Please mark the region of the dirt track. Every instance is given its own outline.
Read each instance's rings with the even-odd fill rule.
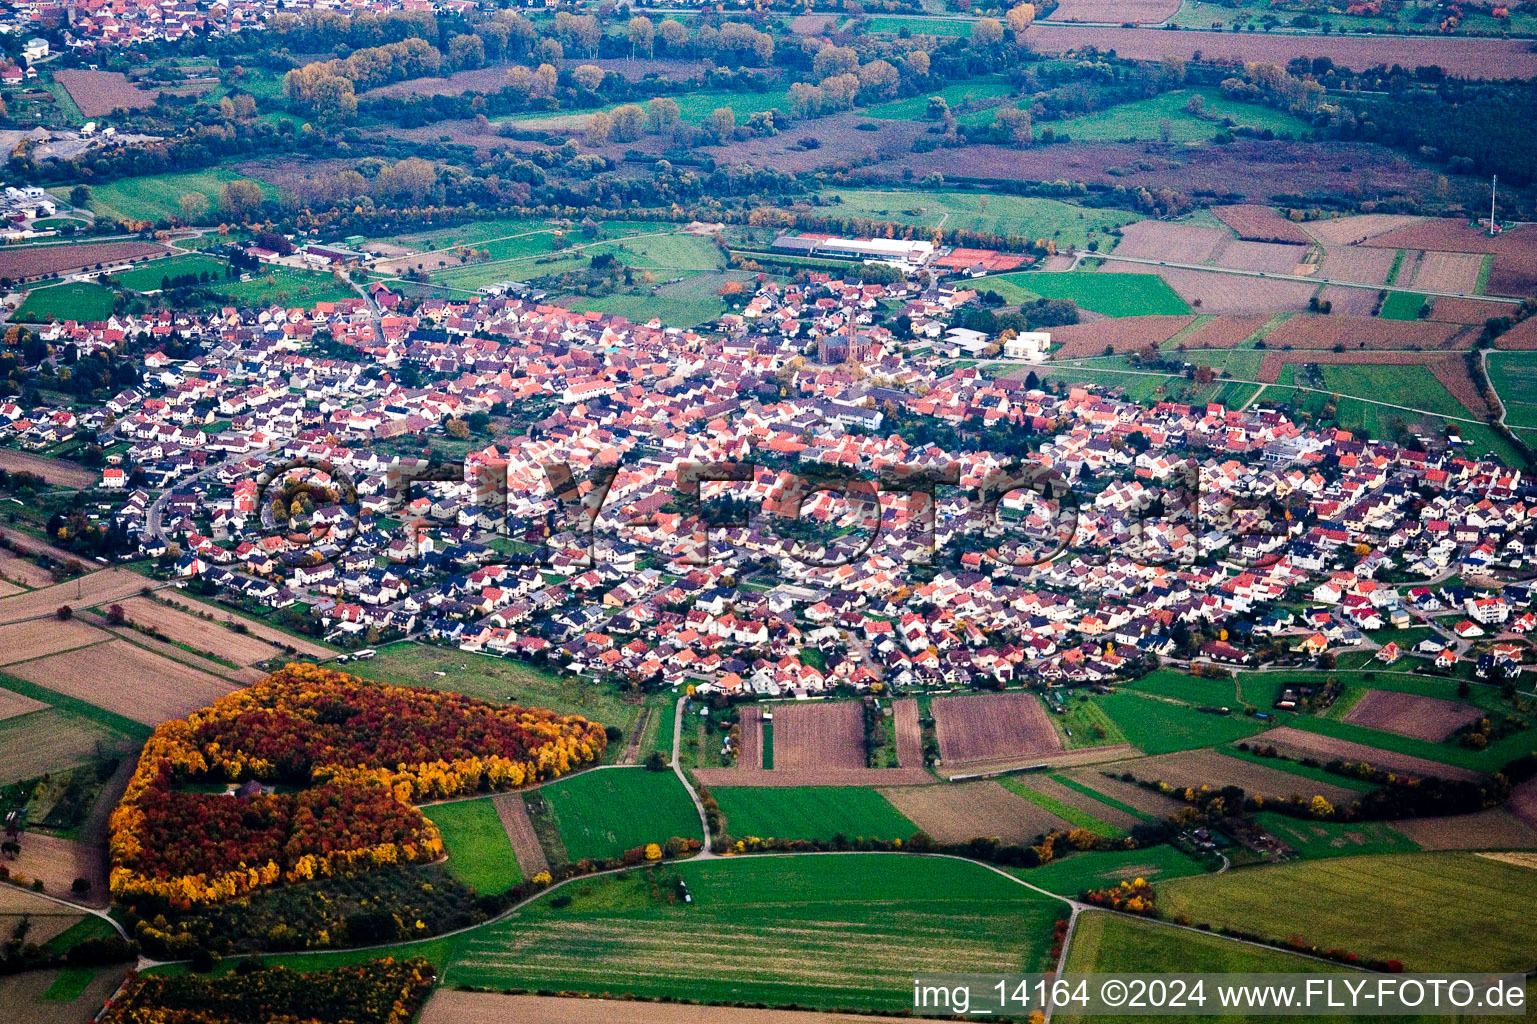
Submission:
[[[923,768],[922,734],[917,700],[910,698],[896,701],[893,706],[898,766],[905,768]]]
[[[549,864],[528,816],[525,803],[520,792],[498,794],[492,800],[521,870],[525,878],[530,878],[540,872],[549,870]]]

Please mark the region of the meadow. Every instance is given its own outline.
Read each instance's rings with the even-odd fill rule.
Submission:
[[[715,787],[711,791],[726,818],[726,830],[736,838],[830,839],[840,833],[850,838],[905,839],[920,829],[874,790],[856,787]]]
[[[731,277],[719,273],[687,271],[682,273],[682,279],[636,292],[623,292],[600,296],[571,296],[560,301],[571,309],[623,316],[635,323],[644,323],[656,317],[666,326],[691,327],[716,319],[727,310],[717,291]]]
[[[114,307],[114,293],[109,289],[93,282],[69,282],[33,289],[13,315],[15,320],[30,322],[58,320],[100,321],[111,315]]]
[[[1157,882],[1207,873],[1204,865],[1172,846],[1160,845],[1142,849],[1105,852],[1074,853],[1037,868],[1010,870],[1028,883],[1062,895],[1076,897],[1085,890],[1103,887],[1139,877]]]
[[[1183,143],[1203,142],[1226,130],[1228,123],[1261,131],[1302,136],[1310,133],[1311,125],[1296,116],[1264,106],[1227,100],[1217,89],[1176,90],[1061,121],[1039,123],[1034,127],[1038,136],[1048,129],[1081,141],[1161,140],[1164,122],[1167,122],[1170,142]],[[1186,105],[1196,96],[1200,97],[1207,118],[1198,117],[1186,110]]]
[[[222,296],[229,296],[240,305],[260,306],[269,304],[313,306],[317,302],[353,299],[361,297],[354,289],[331,274],[283,267],[268,266],[245,281],[221,280],[211,286]]]
[[[1013,87],[1006,81],[996,78],[982,78],[974,81],[951,84],[937,91],[923,92],[918,95],[870,107],[864,111],[867,116],[882,119],[919,121],[924,119],[930,96],[941,96],[952,110],[971,104],[981,103],[1006,97],[1013,91]]]
[[[1127,689],[1174,698],[1194,705],[1235,707],[1240,703],[1234,681],[1231,677],[1216,678],[1196,677],[1171,669],[1157,669],[1147,675],[1126,684]]]
[[[1410,292],[1394,291],[1388,293],[1382,304],[1379,313],[1380,318],[1408,321],[1418,320],[1420,312],[1428,301],[1427,296]]]
[[[423,813],[440,829],[448,855],[447,869],[451,875],[480,893],[501,893],[522,880],[523,875],[494,805],[488,798],[440,804],[423,808]]]
[[[1530,970],[1533,949],[1537,947],[1537,918],[1531,914],[1532,870],[1464,853],[1420,853],[1324,859],[1250,868],[1209,878],[1177,880],[1158,886],[1157,900],[1165,914],[1185,913],[1194,923],[1231,927],[1281,940],[1296,936],[1321,947],[1343,948],[1360,956],[1400,960],[1408,970],[1444,971]]]
[[[586,772],[559,779],[540,788],[539,792],[549,807],[562,844],[570,860],[607,858],[621,855],[625,850],[651,843],[663,844],[672,837],[702,838],[697,811],[679,779],[671,771],[653,772],[641,767],[623,767]]]
[[[889,15],[877,15],[867,18],[866,29],[869,33],[899,35],[905,31],[912,36],[932,36],[941,38],[970,37],[975,23],[970,19],[962,18]]]
[[[1490,351],[1486,357],[1490,380],[1506,411],[1506,423],[1513,427],[1537,427],[1537,384],[1537,352]]]
[[[914,226],[954,228],[1037,239],[1054,239],[1059,246],[1085,247],[1092,238],[1098,238],[1107,252],[1115,237],[1108,234],[1115,227],[1141,219],[1140,215],[1120,210],[1083,208],[1052,199],[963,191],[905,192],[899,191],[838,189],[819,193],[820,200],[831,205],[829,215],[865,217]]]
[[[976,285],[979,289],[996,291],[1011,305],[1042,298],[1071,300],[1081,308],[1113,317],[1183,314],[1190,312],[1190,308],[1162,278],[1154,274],[1126,274],[1074,271],[1070,272],[1021,272],[990,277]]]
[[[1354,822],[1346,824],[1330,822],[1306,821],[1272,812],[1261,812],[1254,816],[1256,822],[1293,848],[1300,857],[1306,860],[1363,855],[1418,852],[1420,846],[1383,822]]]
[[[183,195],[195,193],[206,197],[212,209],[217,209],[221,190],[229,182],[241,180],[255,181],[265,197],[276,199],[280,193],[275,185],[222,168],[215,167],[203,171],[181,174],[168,174],[126,178],[92,186],[90,208],[97,216],[129,221],[154,221],[164,218],[179,218],[181,214],[180,200]]]
[[[895,1011],[910,1006],[912,971],[1026,971],[1042,969],[1049,954],[1051,928],[1066,907],[978,864],[898,854],[849,854],[824,856],[754,857],[668,865],[571,883],[503,921],[464,936],[442,978],[444,984],[635,994],[639,997],[794,1004],[804,1008]],[[678,882],[686,884],[692,903],[680,900]]]
[[[1094,698],[1122,730],[1132,744],[1151,755],[1210,746],[1243,738],[1271,727],[1274,723],[1235,714],[1223,715],[1201,712],[1193,707],[1124,692]]]

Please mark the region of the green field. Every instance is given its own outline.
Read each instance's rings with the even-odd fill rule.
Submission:
[[[1074,271],[1070,272],[1023,272],[990,277],[977,285],[980,290],[996,290],[1008,303],[1016,304],[1041,298],[1073,300],[1081,308],[1113,317],[1190,313],[1190,308],[1162,278],[1155,274],[1129,274]]]
[[[560,908],[547,895],[506,920],[465,935],[441,983],[501,989],[511,987],[715,1001],[742,1001],[825,1009],[900,1010],[910,1006],[913,970],[1018,972],[1042,969],[1048,957],[1052,925],[1066,907],[982,866],[957,860],[894,854],[752,857],[671,865],[571,883],[556,892],[572,901]],[[678,880],[685,882],[694,902],[676,900]]]
[[[732,91],[712,90],[678,92],[667,95],[678,105],[681,121],[696,124],[703,123],[716,109],[725,108],[732,110],[738,125],[745,124],[753,114],[776,109],[787,113],[790,109],[788,86],[760,92],[745,89]],[[536,113],[521,113],[500,120],[496,123],[509,123],[522,130],[545,130],[553,133],[582,131],[593,113],[610,111],[623,104],[611,103],[599,108],[583,110],[559,110]]]
[[[1149,754],[1159,754],[1210,746],[1243,738],[1270,727],[1275,723],[1237,715],[1221,715],[1201,712],[1190,706],[1171,703],[1126,692],[1119,692],[1094,698],[1120,727],[1131,743]]]
[[[522,880],[523,876],[494,805],[488,797],[444,804],[423,808],[423,813],[440,829],[448,855],[447,869],[451,874],[480,893],[501,893]]]
[[[1165,914],[1186,913],[1194,923],[1231,927],[1281,940],[1294,935],[1323,948],[1343,948],[1360,956],[1402,960],[1408,970],[1440,971],[1531,970],[1537,942],[1537,915],[1531,914],[1531,897],[1537,877],[1532,870],[1464,853],[1422,853],[1325,859],[1255,867],[1208,878],[1177,880],[1158,886],[1158,903]]]
[[[886,15],[878,15],[867,18],[866,31],[873,34],[900,34],[904,28],[913,36],[956,37],[969,38],[975,23],[970,19],[956,18]]]
[[[220,192],[225,183],[240,180],[254,180],[266,197],[275,199],[278,195],[277,186],[222,168],[214,168],[192,173],[145,176],[92,185],[91,210],[99,216],[132,221],[181,217],[180,199],[184,194],[197,193],[206,197],[212,210],[217,211]]]
[[[1503,351],[1490,351],[1487,355],[1487,363],[1490,380],[1506,410],[1506,423],[1512,427],[1537,427],[1537,352]]]
[[[357,674],[380,681],[457,692],[498,703],[507,702],[550,709],[562,714],[579,714],[598,722],[627,729],[639,714],[639,707],[625,704],[613,688],[590,680],[562,676],[520,661],[493,657],[411,643],[397,643],[380,648],[375,658],[355,668]]]
[[[1139,877],[1155,882],[1207,873],[1202,864],[1171,846],[1162,845],[1143,849],[1107,852],[1075,853],[1055,860],[1041,867],[1029,869],[1013,869],[1013,873],[1031,884],[1062,895],[1077,897],[1082,891],[1112,885]]]
[[[1491,742],[1483,750],[1474,750],[1454,742],[1434,742],[1363,727],[1331,719],[1303,716],[1288,724],[1316,733],[1443,763],[1485,772],[1495,771],[1516,758],[1532,752],[1537,735],[1530,728]]]
[[[937,95],[944,99],[952,110],[970,104],[980,103],[1007,97],[1014,89],[1009,83],[1000,79],[984,79],[974,81],[955,83],[937,91],[927,91],[918,95],[870,107],[864,112],[870,117],[884,119],[907,120],[922,120],[926,114],[929,98]]]
[[[726,830],[736,838],[830,839],[840,833],[850,838],[905,839],[920,830],[875,790],[855,787],[717,787],[711,790],[727,820]]]
[[[698,814],[682,783],[671,771],[653,772],[640,766],[590,771],[554,781],[539,789],[553,815],[563,845],[570,860],[616,857],[628,849],[651,843],[663,844],[672,837],[702,838]]]
[[[13,316],[15,320],[32,322],[56,320],[100,321],[113,313],[114,293],[109,289],[93,282],[69,282],[35,289],[31,291]]]
[[[224,278],[228,262],[211,256],[199,255],[185,255],[141,264],[128,271],[115,275],[113,279],[121,287],[140,292],[147,292],[160,290],[163,279],[190,274],[210,274],[212,278],[211,286],[222,287],[236,284]]]
[[[1410,292],[1396,291],[1387,294],[1378,313],[1381,318],[1408,321],[1418,320],[1420,311],[1428,301],[1428,296]]]
[[[1364,822],[1342,823],[1307,821],[1271,812],[1260,812],[1253,817],[1259,824],[1293,848],[1301,858],[1309,860],[1360,855],[1418,852],[1420,846],[1382,822]]]
[[[726,311],[726,306],[716,292],[729,277],[725,274],[688,271],[682,280],[639,293],[618,293],[597,297],[577,295],[562,299],[562,303],[573,309],[622,316],[636,323],[644,323],[656,317],[668,327],[692,327],[716,319]]]
[[[1233,678],[1215,678],[1197,677],[1172,669],[1159,668],[1139,679],[1126,684],[1127,689],[1169,697],[1197,706],[1235,707],[1240,703]]]
[[[1119,728],[1105,713],[1102,708],[1085,698],[1079,698],[1063,695],[1063,705],[1067,710],[1062,714],[1051,714],[1051,720],[1064,740],[1064,746],[1069,749],[1112,745],[1128,742]]]
[[[270,266],[253,275],[247,281],[221,280],[210,286],[221,295],[229,296],[241,305],[257,306],[271,304],[313,306],[316,302],[353,299],[361,297],[352,287],[329,273]]]
[[[818,198],[831,205],[828,215],[863,217],[915,226],[955,228],[1023,238],[1055,240],[1059,246],[1085,247],[1092,237],[1100,239],[1107,250],[1114,239],[1106,233],[1112,228],[1141,219],[1139,215],[1119,210],[1085,208],[1051,199],[957,191],[838,190],[822,192]]]
[[[1301,118],[1272,108],[1227,100],[1217,89],[1177,90],[1062,121],[1042,122],[1035,125],[1037,136],[1047,129],[1085,141],[1159,140],[1166,120],[1170,142],[1181,143],[1204,141],[1227,129],[1227,124],[1300,136],[1311,133],[1311,126]],[[1205,110],[1214,120],[1199,118],[1185,110],[1185,106],[1196,94],[1201,97]]]

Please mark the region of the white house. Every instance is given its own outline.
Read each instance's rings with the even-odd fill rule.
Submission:
[[[1004,353],[1007,358],[1023,359],[1036,363],[1043,362],[1049,353],[1051,344],[1051,336],[1049,332],[1022,332],[1004,343]]]

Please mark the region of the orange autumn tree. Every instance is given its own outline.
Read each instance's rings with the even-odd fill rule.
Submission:
[[[311,665],[291,664],[259,683],[229,695],[185,719],[164,723],[152,734],[121,803],[111,817],[111,892],[122,902],[147,896],[185,905],[228,900],[263,887],[394,864],[433,861],[444,853],[441,835],[412,802],[515,787],[562,774],[600,758],[607,741],[602,727],[581,717],[487,702],[425,688],[382,685]],[[189,783],[254,781],[281,789],[238,796],[191,791]]]

